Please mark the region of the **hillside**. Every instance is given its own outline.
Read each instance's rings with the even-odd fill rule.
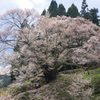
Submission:
[[[7,87],[10,83],[11,85],[10,76],[9,78],[10,72],[10,70],[11,66],[5,66],[7,67],[1,66],[0,67],[0,88],[5,87]]]
[[[34,84],[32,80],[26,83],[21,84],[11,85],[9,89],[7,89],[8,93],[4,91],[6,90],[0,90],[0,94],[2,94],[2,96],[1,95],[0,99],[7,100],[81,100],[81,96],[82,96],[82,100],[100,100],[96,98],[100,98],[100,87],[99,89],[100,81],[100,68],[96,68],[98,69],[90,70],[90,75],[87,74],[87,71],[85,75],[82,71],[80,73],[80,70],[72,70],[61,72],[59,74],[56,80],[54,80],[48,84],[42,83],[42,86],[39,88],[35,89],[34,86],[32,89],[32,84]],[[13,98],[11,99],[8,97],[7,96],[9,92],[9,90],[12,95]],[[3,96],[5,96],[5,99],[2,98],[4,98]]]
[[[10,79],[11,78],[7,75],[0,75],[0,88],[5,87],[7,87],[10,83],[11,85]]]
[[[81,73],[77,70],[73,70],[65,72],[61,72],[59,76],[58,75],[57,79],[48,84],[44,85],[41,87],[37,89],[33,90],[18,94],[18,95],[14,97],[17,98],[24,98],[26,100],[55,100],[81,100],[81,96],[82,96],[82,100],[100,100],[96,98],[100,98],[100,91],[99,87],[100,81],[100,68],[96,68],[98,69],[92,70],[91,69],[90,74],[89,76],[86,72],[86,74]],[[69,75],[68,73],[69,72]],[[30,98],[32,99],[29,99]]]

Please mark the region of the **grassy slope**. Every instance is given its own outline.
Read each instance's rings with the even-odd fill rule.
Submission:
[[[65,74],[66,73],[60,73],[60,74],[57,78],[57,79],[48,84],[45,85],[38,89],[25,92],[18,95],[15,97],[23,97],[27,99],[27,100],[31,100],[28,98],[33,98],[33,100],[74,100],[72,96],[71,97],[67,91],[68,89],[69,91],[69,84],[70,86],[72,82],[72,78],[76,78],[77,76],[77,72],[78,74],[79,72],[78,70],[78,72],[74,70],[75,71],[70,71]],[[88,78],[92,78],[92,86],[94,86],[94,84],[98,83],[96,82],[99,82],[94,79],[98,78],[96,79],[98,80],[99,77],[100,79],[100,68],[96,68],[98,69],[90,70],[90,75],[87,74],[87,72],[85,73],[83,78],[85,79]],[[99,92],[98,94],[97,92],[95,95],[94,93],[94,98],[97,98],[99,96],[100,96]],[[76,72],[76,74],[70,74],[74,72],[75,72]],[[94,100],[96,99],[92,99]]]
[[[76,74],[71,74],[71,70],[69,75],[69,73],[65,74],[66,73],[60,73],[60,74],[57,78],[57,79],[52,81],[51,83],[44,85],[41,87],[37,89],[31,90],[26,91],[21,93],[14,97],[17,98],[17,99],[19,98],[23,98],[19,100],[74,100],[72,96],[71,97],[67,91],[68,89],[69,91],[69,86],[72,82],[72,80],[71,79],[76,77],[78,75]],[[85,79],[88,78],[92,78],[92,86],[99,86],[99,84],[98,84],[100,81],[100,68],[96,68],[98,69],[90,70],[90,75],[86,74],[88,73],[86,72],[83,78]],[[94,98],[96,98],[92,100],[99,100],[97,99],[100,95],[100,91],[99,90],[95,90],[98,91],[94,94]],[[98,89],[100,88],[100,87],[95,87]]]
[[[31,100],[29,99],[27,98],[29,97],[33,98],[33,100],[69,100],[72,98],[70,97],[69,96],[69,95],[66,90],[68,89],[68,85],[72,84],[71,83],[71,80],[70,79],[71,75],[63,74],[62,74],[58,76],[57,79],[48,84],[47,84],[36,90],[33,90],[25,92],[16,96],[17,97],[23,97],[27,99],[27,100]]]
[[[87,72],[85,73],[84,78],[92,78],[92,82],[91,82],[94,87],[95,91],[97,91],[94,95],[94,100],[98,100],[99,99],[96,99],[100,97],[100,68],[98,68],[96,69],[88,71],[90,72],[90,75],[87,74]]]

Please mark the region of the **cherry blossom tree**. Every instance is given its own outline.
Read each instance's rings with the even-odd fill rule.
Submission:
[[[44,77],[47,83],[48,82],[52,80],[52,79],[56,78],[57,71],[56,67],[58,67],[58,63],[63,62],[66,60],[66,57],[64,57],[66,53],[62,55],[61,54],[65,49],[66,47],[63,45],[62,44],[64,39],[63,34],[65,30],[64,31],[63,27],[60,27],[61,23],[59,21],[59,24],[53,23],[54,22],[53,20],[48,18],[48,16],[44,17],[41,17],[39,21],[39,22],[35,28],[31,27],[32,28],[25,28],[20,31],[21,33],[18,38],[17,44],[19,45],[19,51],[21,52],[14,52],[20,55],[14,58],[16,59],[13,61],[17,61],[17,65],[19,61],[22,61],[22,60],[18,60],[15,58],[21,59],[21,55],[22,56],[23,62],[22,62],[23,67],[22,70],[24,67],[25,75],[26,75],[25,66],[28,66],[29,69],[30,63],[36,66],[36,71],[38,68],[42,69]],[[29,76],[29,75],[27,76],[28,78]],[[61,59],[64,58],[63,60]],[[32,71],[32,66],[31,69]],[[52,35],[51,33],[52,31]],[[29,74],[29,71],[28,72]]]
[[[33,9],[30,10],[28,9],[23,10],[19,9],[15,9],[13,10],[7,11],[6,13],[0,16],[0,24],[1,28],[0,35],[0,46],[1,46],[0,50],[3,54],[4,52],[4,51],[8,49],[12,49],[14,48],[16,44],[17,38],[19,36],[19,32],[21,28],[28,27],[32,26],[30,25],[34,25],[36,24],[39,17],[38,13]]]
[[[16,55],[16,53],[20,56],[15,57],[15,60],[13,60],[18,62],[15,64],[21,63],[21,67],[22,65],[20,72],[21,70],[19,77],[23,77],[21,76],[22,75],[28,79],[28,77],[32,76],[34,72],[31,75],[30,71],[27,71],[30,65],[31,65],[30,70],[32,71],[33,69],[39,72],[41,68],[41,70],[43,74],[44,75],[40,77],[44,77],[47,83],[56,78],[57,72],[58,74],[57,70],[59,67],[59,70],[62,66],[66,65],[70,65],[80,67],[79,65],[72,63],[67,63],[69,56],[68,57],[69,50],[67,49],[68,47],[71,48],[69,42],[66,37],[68,34],[68,33],[64,25],[65,21],[68,18],[64,16],[60,18],[62,19],[60,21],[59,18],[49,18],[49,14],[45,15],[47,16],[41,16],[41,17],[38,23],[35,28],[31,27],[32,28],[25,28],[20,31],[21,33],[18,38],[17,44],[18,44],[20,52],[15,52]],[[22,59],[22,60],[18,60],[18,59]],[[32,65],[34,65],[34,69],[33,67]],[[23,72],[21,71],[24,70]],[[28,75],[25,74],[27,73]],[[19,61],[23,61],[21,62]]]
[[[49,18],[50,15],[48,13],[44,16],[41,16],[37,22],[38,17],[37,14],[32,17],[31,15],[36,13],[31,12],[30,16],[23,16],[24,14],[22,13],[28,14],[24,12],[23,13],[19,12],[22,14],[22,17],[19,17],[19,13],[17,17],[20,19],[16,20],[16,16],[9,21],[5,21],[2,23],[6,22],[4,25],[7,23],[8,26],[4,32],[1,32],[1,43],[5,44],[4,48],[2,46],[2,50],[4,49],[4,50],[9,47],[13,47],[14,51],[13,55],[7,54],[3,61],[5,61],[13,66],[14,66],[12,73],[16,76],[17,81],[21,80],[22,81],[28,80],[31,76],[32,78],[35,73],[39,74],[40,73],[44,74],[40,77],[44,77],[47,83],[51,81],[56,78],[58,67],[59,69],[63,66],[67,66],[67,65],[79,67],[82,65],[93,62],[95,62],[99,63],[100,61],[100,45],[100,28],[88,20],[79,17],[75,18],[72,18],[64,16],[60,17],[60,16]],[[11,16],[12,14],[13,13],[9,14]],[[13,24],[10,22],[13,21]],[[17,13],[13,14],[16,15],[16,14]]]
[[[35,9],[24,9],[26,10],[19,9],[15,9],[13,10],[7,11],[6,13],[0,16],[0,24],[1,28],[0,35],[0,64],[4,64],[8,65],[6,64],[12,65],[12,67],[15,67],[11,69],[13,69],[19,66],[23,61],[20,56],[18,49],[19,48],[18,46],[18,42],[22,42],[21,41],[21,38],[20,41],[19,40],[20,36],[18,36],[24,34],[20,32],[22,31],[21,30],[27,27],[27,28],[34,27],[37,23],[39,18],[39,14],[37,13]],[[18,75],[19,71],[14,70],[17,75]],[[12,72],[11,70],[12,74],[15,74]],[[17,51],[16,53],[14,52]],[[15,60],[16,59],[18,60]]]

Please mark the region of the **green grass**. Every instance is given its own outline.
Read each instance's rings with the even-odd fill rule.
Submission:
[[[46,95],[46,91],[45,90],[42,94],[44,97]]]
[[[94,95],[94,99],[92,100],[100,100],[100,94],[96,94],[98,95]]]
[[[100,68],[96,68],[98,69],[90,70],[89,71],[90,75],[89,76],[86,70],[85,74],[83,78],[91,78],[96,77],[100,77]]]
[[[86,72],[83,78],[91,78],[91,80],[92,78],[91,83],[94,88],[94,95],[93,93],[94,99],[92,100],[100,100],[98,99],[100,96],[100,68],[98,68],[96,69],[88,71],[90,72],[90,75],[86,74],[88,73]]]
[[[85,74],[83,78],[89,78],[100,77],[100,74],[89,74],[91,75]]]

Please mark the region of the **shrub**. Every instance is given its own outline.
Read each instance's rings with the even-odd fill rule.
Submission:
[[[92,79],[92,83],[94,87],[94,94],[100,94],[100,76],[94,76]]]
[[[11,95],[12,93],[12,96],[15,96],[19,94],[20,93],[24,92],[28,90],[31,90],[34,86],[35,85],[30,83],[32,82],[24,82],[26,83],[21,83],[13,84],[9,86],[8,91]]]
[[[73,82],[72,83],[69,87],[69,90],[68,91],[71,96],[75,98],[75,100],[84,100],[82,99],[86,100],[90,100],[90,98],[94,97],[92,96],[93,90],[94,89],[90,87],[91,83],[90,85],[91,81],[91,79],[83,79],[83,75],[81,74],[79,74],[77,78],[73,78]]]

